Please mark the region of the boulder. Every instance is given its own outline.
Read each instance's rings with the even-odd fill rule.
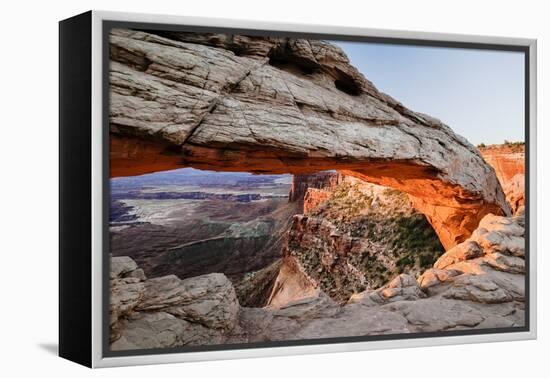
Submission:
[[[419,277],[417,281],[421,288],[425,290],[431,287],[439,285],[444,282],[448,281],[451,278],[462,273],[456,270],[444,269],[431,268],[426,271]]]
[[[426,295],[419,286],[415,278],[407,274],[401,274],[392,280],[386,285],[376,290],[364,292],[352,295],[347,303],[360,303],[368,306],[373,303],[380,304],[398,301],[418,300],[418,299],[426,297]]]
[[[490,253],[483,257],[483,261],[494,269],[497,270],[512,273],[525,274],[525,260],[521,258],[513,256],[504,255],[498,252]]]
[[[442,295],[446,298],[474,301],[484,303],[499,303],[513,301],[513,296],[485,275],[473,275],[467,274],[456,277],[453,281],[453,284],[451,288]]]
[[[116,278],[120,278],[125,277],[133,272],[138,269],[136,262],[128,256],[118,256],[116,257],[110,257],[110,275],[111,279]]]
[[[449,250],[438,259],[434,265],[434,268],[439,269],[443,269],[449,266],[458,262],[467,260],[482,256],[483,254],[483,250],[476,241],[468,240],[464,242],[457,245]]]
[[[488,214],[481,221],[477,230],[472,235],[470,240],[477,242],[483,249],[485,253],[493,253],[498,252],[509,255],[520,257],[524,257],[525,251],[524,227],[520,225],[517,217],[504,217],[496,216],[492,214]]]
[[[239,306],[235,291],[231,283],[224,274],[213,273],[182,280],[173,275],[150,279],[145,282],[145,291],[143,299],[137,308],[138,311],[162,310],[179,318],[202,324],[210,328],[231,329],[235,326]]]
[[[110,289],[110,325],[114,326],[121,317],[130,315],[139,304],[142,299],[145,292],[145,287],[143,282],[139,282],[139,279],[133,278],[128,278],[122,279],[111,280]]]
[[[205,327],[199,324],[180,319],[168,313],[160,311],[161,312],[141,313],[134,319],[126,320],[123,321],[121,335],[118,339],[111,344],[111,350],[150,349],[182,346],[191,344],[202,345],[217,344],[223,341],[222,335],[219,331]]]

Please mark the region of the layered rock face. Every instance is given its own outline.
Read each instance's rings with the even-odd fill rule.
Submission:
[[[480,151],[483,157],[494,169],[504,191],[507,200],[514,214],[525,206],[525,144],[521,143],[510,143],[500,145],[493,145],[480,148]]]
[[[339,175],[340,184],[330,189],[308,189],[304,203],[304,215],[295,215],[284,251],[283,265],[268,305],[277,307],[307,295],[312,289],[319,289],[338,302],[346,302],[352,294],[369,289],[379,288],[401,272],[416,276],[431,267],[444,250],[431,226],[423,215],[414,209],[406,194],[349,177]]]
[[[239,310],[239,306],[234,289],[230,282],[223,274],[215,273],[183,280],[171,275],[147,280],[130,258],[116,257],[112,259],[112,264],[126,266],[123,270],[111,274],[111,350],[159,348],[182,345],[215,343],[223,341],[223,335],[234,327]]]
[[[131,259],[124,257],[112,257],[111,265],[111,350],[122,350],[230,343],[244,343],[280,340],[309,339],[397,333],[426,332],[469,329],[485,329],[507,327],[520,327],[525,324],[524,303],[525,278],[524,221],[523,216],[503,217],[490,214],[485,217],[470,238],[447,252],[439,258],[433,268],[426,271],[417,279],[407,274],[398,275],[383,287],[354,294],[345,305],[339,305],[319,290],[311,290],[309,295],[278,308],[248,308],[240,306],[231,283],[224,275],[215,273],[183,280],[170,276],[148,279]]]
[[[342,181],[343,176],[333,172],[317,172],[317,173],[305,175],[294,175],[292,181],[292,186],[289,195],[289,201],[293,202],[304,201],[307,194],[310,190],[331,190]]]
[[[314,210],[319,206],[328,200],[332,196],[332,191],[320,189],[310,188],[306,193],[304,197],[304,203],[303,210],[304,214],[308,214]]]
[[[489,213],[508,214],[509,209],[494,172],[484,161],[477,149],[438,120],[410,110],[392,98],[378,91],[350,62],[339,48],[325,41],[282,38],[265,38],[237,35],[144,32],[116,29],[110,35],[110,88],[111,176],[133,175],[184,166],[216,170],[303,174],[335,169],[369,182],[391,187],[409,194],[416,208],[426,215],[447,249],[468,238],[483,216]]]
[[[500,182],[504,186],[513,179],[514,176],[518,174],[525,174],[525,145],[518,143],[510,144],[492,145],[478,148],[479,149],[484,159],[493,167]]]

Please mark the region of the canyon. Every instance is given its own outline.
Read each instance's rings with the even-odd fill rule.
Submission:
[[[110,282],[111,292],[111,350],[146,349],[198,345],[228,344],[289,340],[420,332],[426,332],[524,326],[525,316],[525,281],[524,216],[504,217],[488,214],[469,239],[449,250],[438,259],[433,268],[427,270],[417,279],[407,274],[401,274],[379,289],[355,293],[344,306],[336,303],[320,290],[312,290],[309,296],[288,303],[278,308],[253,308],[240,306],[233,286],[223,274],[215,273],[182,280],[173,275],[149,279],[130,257],[113,257]]]
[[[322,189],[309,187],[304,196],[303,214],[294,215],[283,252],[283,265],[268,302],[269,306],[279,306],[306,296],[314,289],[318,288],[339,303],[346,302],[352,294],[369,289],[377,289],[400,273],[417,276],[434,263],[444,250],[436,234],[424,215],[415,210],[407,195],[400,192],[336,173],[324,173],[328,184]]]
[[[275,341],[367,335],[508,327],[519,327],[524,324],[525,256],[525,221],[522,208],[512,218],[487,214],[468,239],[445,252],[425,217],[414,208],[407,195],[336,172],[322,172],[317,174],[296,176],[284,187],[289,193],[284,203],[293,207],[285,216],[291,221],[281,231],[286,237],[278,247],[283,251],[270,262],[258,264],[263,267],[235,280],[217,272],[227,267],[205,267],[213,273],[199,275],[193,269],[185,277],[171,264],[171,273],[156,271],[152,278],[128,256],[113,256],[111,272],[111,349],[117,350]],[[186,265],[194,266],[202,260],[209,262],[208,249],[196,251],[197,260],[186,260]],[[243,262],[219,252],[225,248],[216,251],[219,261]],[[363,226],[369,220],[380,228],[374,230]],[[418,260],[399,266],[404,257]],[[381,237],[378,248],[373,247],[377,232]],[[395,227],[405,220],[406,228]],[[406,220],[415,219],[415,228]],[[422,253],[428,253],[420,265]],[[402,243],[396,247],[395,239]]]
[[[113,29],[110,36],[110,141],[111,209],[110,341],[112,350],[143,349],[422,332],[520,327],[525,324],[525,150],[519,143],[476,148],[436,118],[412,111],[380,91],[351,64],[342,50],[328,42],[302,39]],[[193,174],[189,182],[164,182],[160,172],[184,168]],[[223,180],[218,182],[215,174],[227,174]]]
[[[185,169],[170,172],[111,180],[110,248],[112,256],[128,256],[135,260],[150,278],[176,273],[181,279],[216,272],[223,272],[237,288],[237,292],[242,305],[262,306],[269,295],[269,284],[254,296],[250,295],[251,284],[247,284],[254,273],[279,262],[284,236],[290,227],[292,215],[300,212],[301,203],[288,200],[291,184],[290,176],[251,175],[244,173],[219,173]]]

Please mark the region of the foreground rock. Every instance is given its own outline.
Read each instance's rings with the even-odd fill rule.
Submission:
[[[137,290],[129,284],[122,286],[118,282],[127,280],[119,275],[111,279],[111,299],[111,318],[111,333],[112,349],[117,350],[141,348],[156,348],[215,342],[221,342],[223,334],[233,329],[237,320],[239,306],[234,288],[224,274],[214,273],[193,278],[181,280],[174,275],[151,279],[133,278],[132,285],[139,285],[139,295],[134,294]],[[116,300],[123,292],[127,292],[133,295],[131,301]],[[117,264],[123,257],[113,257],[112,264]]]
[[[470,239],[444,254],[434,266],[417,279],[407,274],[400,274],[383,287],[353,295],[346,305],[339,305],[318,289],[311,290],[308,295],[275,308],[248,308],[239,306],[234,290],[229,281],[221,273],[180,280],[175,275],[147,280],[130,258],[112,257],[111,291],[112,302],[111,309],[111,349],[121,350],[229,343],[262,342],[276,340],[309,339],[352,336],[490,328],[522,327],[525,320],[524,308],[525,284],[523,236],[525,220],[520,216],[510,218],[487,215]]]
[[[336,168],[363,180],[403,191],[411,196],[416,207],[428,217],[445,248],[449,248],[468,238],[483,216],[489,213],[508,214],[509,208],[494,172],[483,159],[477,149],[438,120],[410,110],[389,96],[378,91],[350,62],[341,49],[325,41],[281,38],[264,38],[235,35],[175,33],[152,33],[114,29],[110,38],[110,89],[111,175],[116,176],[133,175],[188,166],[215,170],[303,174]]]

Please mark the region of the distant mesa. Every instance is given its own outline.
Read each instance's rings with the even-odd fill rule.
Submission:
[[[249,202],[262,199],[263,198],[273,198],[275,195],[263,195],[256,193],[245,193],[241,194],[227,193],[210,193],[201,191],[181,192],[150,192],[132,191],[124,195],[124,199],[153,199],[157,200],[172,199],[211,200],[238,201],[236,202]]]

